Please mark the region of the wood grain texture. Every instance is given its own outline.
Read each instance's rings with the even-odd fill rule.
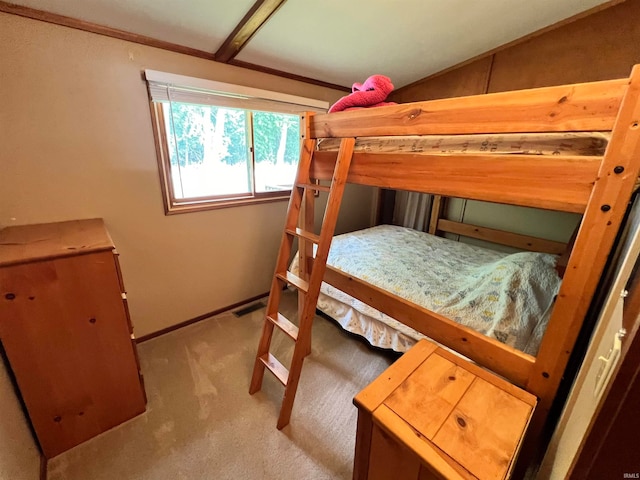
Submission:
[[[571,131],[611,131],[622,97],[627,89],[628,79],[619,79],[600,82],[576,84],[519,91],[419,102],[317,115],[311,119],[310,133],[314,138],[375,136],[472,134],[485,133],[525,133]]]
[[[625,97],[590,200],[575,241],[558,297],[541,344],[532,376],[527,385],[527,389],[540,397],[543,408],[548,408],[554,396],[585,315],[626,210],[636,180],[640,172],[640,66],[633,69],[628,93]],[[619,173],[615,173],[616,167],[624,169]]]
[[[299,218],[299,223],[306,232],[315,232],[315,210],[316,190],[306,189],[304,191],[303,202]],[[310,266],[313,256],[313,243],[320,244],[320,237],[314,233],[315,238],[311,242],[304,239],[299,240],[298,248],[299,270],[304,279],[309,281],[311,271]],[[305,296],[304,292],[298,291],[298,312],[304,311]],[[312,344],[311,331],[307,337],[306,355],[311,354]],[[311,183],[308,169],[305,173],[304,182]]]
[[[293,188],[288,205],[283,233],[276,262],[274,276],[272,280],[265,316],[275,318],[279,312],[279,307],[283,284],[282,277],[286,278],[288,263],[291,257],[293,242],[294,237],[285,232],[295,230],[298,225],[298,218],[302,206],[304,189],[298,184],[308,182],[308,171],[316,142],[310,139],[304,139],[301,146],[301,155],[298,166],[295,182],[297,186]],[[249,393],[253,394],[261,389],[265,371],[265,364],[260,360],[269,354],[271,342],[275,325],[265,319],[259,343],[250,384]]]
[[[478,478],[485,480],[500,480],[506,478],[531,414],[531,407],[493,385],[477,377],[468,391],[448,417],[433,440],[434,444],[444,451]]]
[[[0,230],[0,267],[21,263],[38,261],[114,249],[114,244],[106,230],[102,219],[89,219],[53,223],[8,227]]]
[[[635,66],[632,72],[628,92],[623,100],[606,154],[588,206],[581,223],[556,302],[539,349],[537,359],[526,386],[527,391],[534,393],[541,400],[532,420],[530,437],[523,448],[532,456],[536,448],[534,440],[540,436],[544,423],[552,404],[610,251],[626,211],[631,194],[640,171],[640,66]]]
[[[446,359],[439,355],[431,355],[414,371],[408,379],[404,382],[383,402],[400,417],[411,424],[416,430],[429,439],[433,438],[472,383],[475,377],[467,370]],[[424,412],[424,415],[416,416],[416,412]]]
[[[415,369],[438,348],[436,344],[426,341],[420,341],[410,351],[402,357],[402,361],[396,361],[386,369],[384,373],[358,393],[354,398],[354,404],[358,409],[358,418],[353,476],[353,480],[367,480],[370,470],[369,466],[371,457],[371,451],[373,424],[372,414],[393,391],[400,386]]]
[[[431,342],[421,340],[358,395],[369,394],[366,403],[357,401],[359,423],[356,443],[359,447],[356,460],[367,459],[358,464],[356,479],[388,479],[395,478],[418,479],[503,479],[508,477],[536,403],[535,397],[463,358],[439,347],[434,350]],[[371,451],[366,455],[367,445]],[[416,460],[420,465],[416,471]]]
[[[4,294],[0,306],[0,335],[39,441],[46,456],[50,458],[144,411],[145,403],[129,329],[112,252],[104,251],[0,268],[0,286]],[[16,296],[12,299],[6,296],[8,292]]]
[[[390,408],[383,404],[376,409],[373,415],[374,423],[374,430],[379,429],[387,433],[387,438],[393,438],[397,444],[402,446],[402,451],[410,452],[410,456],[405,453],[404,460],[413,457],[429,468],[436,478],[451,480],[478,480],[433,443],[424,440],[422,436],[413,429],[412,425],[399,417]],[[395,465],[394,458],[387,457],[385,450],[378,449],[374,454],[373,450],[370,461],[370,475],[383,465],[390,463],[397,468],[401,466]],[[404,478],[404,477],[390,476],[386,479]],[[414,476],[405,478],[418,478]],[[396,449],[401,448],[396,445]]]
[[[496,53],[488,91],[494,92],[572,83],[596,81],[626,76],[634,64],[640,63],[640,51],[637,47],[640,42],[640,1],[626,1],[605,10],[598,12]]]
[[[446,199],[439,195],[434,195],[431,210],[428,232],[433,235],[437,235],[438,231],[438,223],[442,215],[443,210]]]
[[[420,471],[420,460],[402,445],[396,441],[385,431],[375,425],[372,432],[370,456],[372,457],[372,467],[368,472],[367,480],[413,479],[417,479]],[[380,458],[384,458],[383,462],[379,461]]]
[[[439,347],[436,353],[443,358],[448,360],[458,366],[463,368],[475,376],[495,386],[501,390],[518,399],[534,408],[537,404],[537,398],[533,395],[525,390],[516,386],[503,378],[499,377],[475,363],[470,362],[466,359],[448,350]]]
[[[371,414],[365,410],[361,410],[358,414],[355,445],[352,480],[366,480],[368,475],[369,467],[369,461],[371,448],[373,424]]]
[[[354,398],[354,404],[365,411],[371,412],[383,402],[415,369],[438,348],[435,343],[427,341],[420,341],[410,349],[411,354],[404,355],[401,362],[395,362],[380,376],[372,383],[359,392]]]
[[[290,369],[290,374],[279,416],[277,425],[280,430],[289,423],[291,413],[304,358],[309,352],[310,348],[312,323],[315,316],[317,302],[325,270],[331,243],[334,234],[340,207],[355,143],[355,138],[344,138],[341,142],[334,173],[331,180],[331,187],[325,209],[314,262],[309,278],[309,285],[302,310],[299,313],[299,337],[295,347]],[[309,167],[306,162],[304,167],[299,167],[299,178],[302,182],[306,178],[301,175],[309,175]],[[303,142],[314,142],[309,139]],[[300,221],[296,216],[295,221]]]
[[[423,192],[441,195],[579,213],[584,211],[596,178],[600,162],[600,157],[563,157],[528,155],[480,155],[470,154],[448,155],[386,154],[355,153],[347,181],[353,183],[395,189]],[[324,180],[330,178],[337,153],[320,151],[314,155],[311,174],[314,179]]]
[[[529,251],[549,253],[559,255],[565,252],[567,248],[567,244],[550,240],[500,230],[443,219],[440,219],[437,224],[437,230],[483,240]]]
[[[257,0],[254,4],[226,39],[215,54],[215,60],[221,62],[226,63],[237,55],[251,38],[268,20],[286,0]]]
[[[626,76],[631,65],[640,62],[639,52],[636,46],[640,40],[640,23],[636,20],[640,14],[640,3],[626,1],[605,10],[567,25],[496,54],[489,85],[490,92],[539,87],[570,82],[581,82]],[[566,285],[560,293],[571,296],[571,300],[560,300],[544,341],[535,375],[531,377],[527,389],[542,397],[541,407],[537,410],[531,439],[535,440],[561,377],[591,296],[580,285]],[[611,186],[610,195],[601,195],[587,211],[588,220],[581,229],[583,251],[573,256],[574,279],[581,276],[591,289],[598,276],[592,269],[592,258],[599,265],[608,251],[607,247],[598,247],[601,237],[608,243],[618,229],[619,217],[624,210],[626,192],[616,198],[616,187]],[[631,138],[640,116],[636,106],[634,114],[626,113],[614,128],[621,144],[610,146],[608,156],[616,165],[624,167],[626,175],[630,164],[635,172],[637,161],[628,164],[631,154],[638,158],[636,137]],[[609,183],[613,174],[603,167],[598,174],[598,183]],[[601,208],[605,206],[612,209],[605,212]],[[435,79],[422,83],[425,87]],[[439,89],[436,82],[433,89]],[[453,77],[460,74],[451,72]],[[619,139],[626,135],[626,140]],[[638,101],[629,99],[633,103]]]
[[[635,67],[629,79],[553,87],[370,109],[315,116],[311,136],[377,136],[535,131],[568,131],[586,129],[612,129],[612,135],[604,157],[587,158],[468,156],[421,156],[410,153],[379,154],[355,153],[348,181],[381,187],[420,191],[443,195],[584,213],[582,222],[562,285],[537,358],[518,352],[358,279],[329,268],[324,281],[507,378],[540,398],[530,429],[531,444],[538,439],[615,236],[619,228],[640,168],[640,67]],[[332,167],[331,152],[317,152],[311,176],[322,179]]]

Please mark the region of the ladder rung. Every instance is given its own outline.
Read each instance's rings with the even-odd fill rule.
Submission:
[[[288,379],[289,372],[270,352],[260,357],[260,361],[266,366],[268,370],[272,372],[279,381],[286,387]]]
[[[307,293],[309,286],[308,282],[288,271],[284,273],[277,273],[276,277],[292,285],[301,291]]]
[[[299,228],[295,228],[295,230],[290,229],[286,229],[286,233],[309,240],[317,244],[319,243],[320,237],[317,235],[311,232],[309,232]]]
[[[269,315],[268,314],[266,318],[281,329],[285,333],[294,340],[297,340],[299,328],[295,325],[283,315],[278,312],[275,318]]]
[[[315,184],[307,183],[296,183],[296,186],[302,188],[318,191],[329,192],[330,190],[330,186],[326,185]]]

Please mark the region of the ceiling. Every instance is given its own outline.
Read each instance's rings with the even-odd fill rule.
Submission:
[[[258,0],[10,0],[13,4],[57,14],[206,52],[218,60],[226,53],[225,61],[237,64],[247,63],[330,84],[349,87],[373,74],[389,75],[397,89],[563,20],[610,1],[602,0]],[[244,23],[249,27],[259,28],[248,40],[242,31],[232,40],[230,36]],[[253,10],[257,15],[247,19]]]

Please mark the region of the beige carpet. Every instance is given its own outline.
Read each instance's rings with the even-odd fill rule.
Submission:
[[[247,392],[262,322],[263,309],[241,317],[227,313],[143,343],[138,349],[149,402],[146,413],[51,460],[48,466],[48,480],[134,480],[261,479],[351,479],[357,412],[352,402],[354,395],[374,379],[393,361],[393,357],[372,350],[324,318],[316,317],[313,333],[313,352],[305,361],[290,425],[279,431],[275,427],[284,389],[267,371],[261,391],[251,397]],[[282,349],[291,351],[292,341],[280,334],[274,338],[273,350],[279,358],[288,360]],[[287,291],[281,311],[286,314],[295,311],[295,296]]]

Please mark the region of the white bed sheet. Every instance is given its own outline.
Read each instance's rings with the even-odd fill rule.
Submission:
[[[446,239],[403,227],[383,225],[337,236],[333,240],[327,264],[422,306],[532,355],[536,355],[553,302],[561,281],[555,269],[556,255],[531,252],[508,254]],[[317,308],[333,318],[346,330],[365,337],[372,345],[401,352],[407,351],[415,342],[425,336],[343,292],[323,282]],[[291,265],[291,271],[297,271],[297,257]]]

